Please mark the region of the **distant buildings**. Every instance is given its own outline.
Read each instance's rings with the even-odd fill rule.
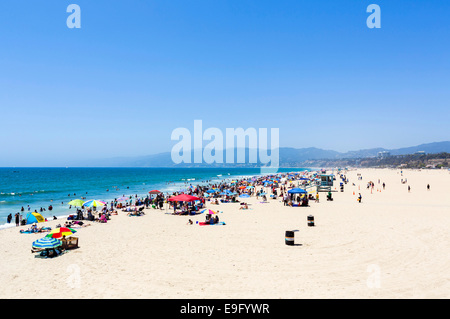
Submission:
[[[389,151],[380,151],[379,153],[378,151],[377,157],[381,159],[383,158],[390,157],[391,155]]]

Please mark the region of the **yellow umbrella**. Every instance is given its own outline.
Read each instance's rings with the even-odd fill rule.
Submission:
[[[71,205],[77,207],[82,207],[84,203],[84,201],[80,199],[75,199],[77,200],[73,200],[68,203],[68,205]]]

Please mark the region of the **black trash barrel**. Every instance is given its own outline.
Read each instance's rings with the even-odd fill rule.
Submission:
[[[292,231],[286,231],[285,237],[286,235],[285,241],[286,245],[294,245],[294,232]]]
[[[314,226],[314,216],[310,215],[307,217],[308,222],[308,226]]]

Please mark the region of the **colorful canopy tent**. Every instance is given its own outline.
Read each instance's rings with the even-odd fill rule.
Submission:
[[[45,218],[40,214],[36,212],[30,212],[32,213],[28,213],[26,217],[27,224],[31,224],[45,222]]]
[[[290,190],[288,190],[288,193],[294,194],[298,193],[305,194],[308,192],[306,190],[299,188],[294,188]]]
[[[200,198],[193,196],[185,194],[180,194],[182,195],[175,196],[168,199],[168,201],[186,202],[194,201],[198,200],[202,200]]]

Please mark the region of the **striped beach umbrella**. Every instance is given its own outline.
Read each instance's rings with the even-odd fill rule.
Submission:
[[[206,212],[208,214],[217,214],[219,213],[212,210],[208,209],[205,209],[199,212],[202,213],[202,214]]]
[[[94,200],[90,200],[85,202],[84,202],[83,206],[88,207],[97,207],[106,205],[106,203],[102,201]]]
[[[54,248],[62,245],[62,242],[59,240],[55,238],[48,237],[44,237],[33,242],[32,247],[34,248],[43,249],[50,248]]]
[[[61,228],[56,228],[50,231],[48,235],[45,237],[54,238],[61,238],[64,236],[69,236],[77,232],[76,230],[71,228],[65,227],[59,227]]]

